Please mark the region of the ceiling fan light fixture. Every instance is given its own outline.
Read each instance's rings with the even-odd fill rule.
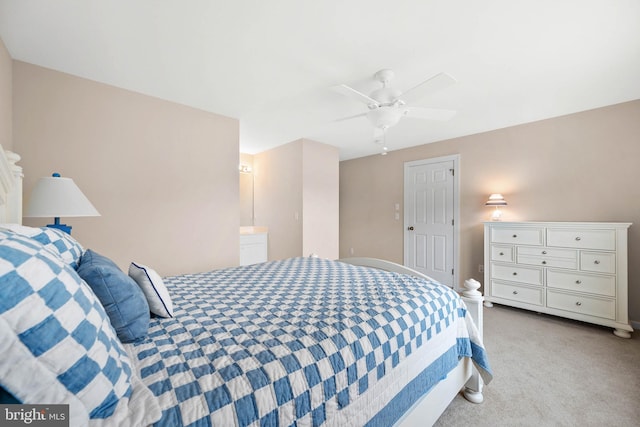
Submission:
[[[392,107],[381,107],[376,109],[371,110],[367,113],[367,117],[374,127],[386,129],[397,124],[401,116],[401,112],[397,109]]]

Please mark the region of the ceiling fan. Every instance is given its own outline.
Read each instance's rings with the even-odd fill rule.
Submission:
[[[422,119],[443,121],[452,118],[457,112],[452,110],[409,106],[409,104],[416,101],[433,92],[456,83],[456,79],[445,73],[439,73],[403,92],[388,86],[395,74],[392,70],[384,69],[374,73],[374,78],[381,83],[382,87],[367,95],[344,84],[339,85],[332,88],[336,92],[368,105],[368,111],[355,115],[336,120],[342,121],[364,116],[374,125],[374,142],[382,142],[387,129],[397,124],[402,117],[410,117]]]

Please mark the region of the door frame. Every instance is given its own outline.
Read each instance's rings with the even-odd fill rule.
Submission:
[[[460,190],[459,186],[460,180],[460,154],[449,155],[419,160],[404,162],[403,191],[403,209],[404,213],[403,234],[403,262],[406,267],[408,264],[408,243],[409,245],[408,232],[409,222],[407,206],[407,195],[406,180],[409,168],[415,166],[452,161],[454,170],[453,179],[453,217],[454,221],[453,232],[453,268],[454,272],[453,277],[453,289],[459,291],[462,287],[459,282],[460,260],[460,235],[459,231],[460,223],[460,202],[459,204]]]

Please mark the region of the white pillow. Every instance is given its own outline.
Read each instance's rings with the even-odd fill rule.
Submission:
[[[65,232],[55,228],[47,227],[32,227],[15,224],[0,224],[0,228],[5,229],[17,234],[31,238],[39,242],[61,258],[66,263],[76,269],[77,269],[81,256],[84,251],[83,246],[70,235]]]
[[[132,262],[129,268],[128,274],[139,285],[146,297],[151,312],[161,317],[173,317],[173,306],[171,298],[167,289],[158,273],[152,269],[144,265]]]
[[[70,425],[118,426],[149,425],[160,419],[161,411],[155,396],[136,377],[131,360],[122,344],[118,339],[100,302],[88,286],[69,265],[39,242],[12,232],[0,231],[0,341],[2,345],[0,363],[0,386],[22,403],[68,403],[70,407]],[[132,413],[143,412],[142,419],[130,417]]]

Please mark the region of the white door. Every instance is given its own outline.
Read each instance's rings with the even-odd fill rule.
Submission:
[[[457,185],[456,170],[459,156],[448,156],[439,158],[405,163],[404,180],[404,227],[404,262],[406,266],[421,272],[450,287],[458,288],[456,268],[457,251],[456,247],[458,215],[457,208]]]

